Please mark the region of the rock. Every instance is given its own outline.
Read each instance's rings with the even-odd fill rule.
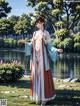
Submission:
[[[19,96],[19,98],[28,98],[30,97],[26,95],[24,96]]]
[[[67,85],[59,85],[61,86],[57,86],[60,88],[63,88]]]
[[[71,82],[78,82],[80,80],[77,78],[75,78],[70,81]]]
[[[53,78],[53,80],[57,80],[57,78]]]
[[[64,79],[63,82],[70,82],[71,80],[71,78],[66,78],[68,79]]]
[[[23,77],[28,78],[30,78],[30,75],[23,75]]]
[[[7,94],[11,93],[15,93],[15,91],[1,91],[1,93]]]

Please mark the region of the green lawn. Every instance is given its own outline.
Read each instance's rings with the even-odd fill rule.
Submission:
[[[24,77],[20,79],[20,80],[13,83],[0,83],[0,99],[7,99],[8,103],[8,106],[35,106],[35,102],[30,100],[29,97],[29,86],[30,82],[29,78],[24,78]],[[73,83],[69,82],[64,82],[60,80],[54,80],[55,84],[56,94],[57,95],[55,99],[52,101],[47,103],[47,105],[52,106],[50,105],[55,106],[74,106],[72,105],[77,106],[75,105],[79,106],[80,106],[80,83],[78,82]]]

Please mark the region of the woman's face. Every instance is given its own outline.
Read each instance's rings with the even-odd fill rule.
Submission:
[[[44,23],[40,22],[37,22],[36,25],[37,28],[40,29],[42,28]]]

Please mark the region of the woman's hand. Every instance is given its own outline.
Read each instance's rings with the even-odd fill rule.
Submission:
[[[63,51],[63,49],[57,49],[57,52],[62,53]]]

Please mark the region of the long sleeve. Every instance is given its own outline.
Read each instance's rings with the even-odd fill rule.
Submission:
[[[57,47],[56,49],[52,44],[52,40],[50,36],[49,32],[46,32],[45,39],[45,44],[46,44],[49,55],[52,61],[55,62],[57,59],[58,55],[57,51]]]
[[[53,42],[52,41],[52,40],[48,31],[46,31],[45,34],[44,38],[45,44]]]
[[[29,42],[25,43],[25,55],[27,56],[31,56],[32,54],[32,47],[34,36],[35,32],[34,31],[33,36],[31,40],[31,42]]]
[[[30,56],[31,54],[32,47],[32,43],[31,42],[27,42],[26,44],[25,42],[25,52],[26,56]]]
[[[52,39],[50,36],[49,32],[47,30],[45,33],[45,39],[44,40],[45,44],[52,45]],[[52,50],[57,51],[57,48],[53,46],[52,46]]]

